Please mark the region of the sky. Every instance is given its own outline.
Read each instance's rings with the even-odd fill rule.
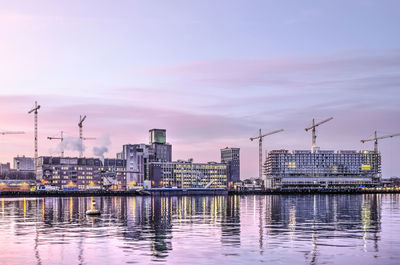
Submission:
[[[161,128],[167,129],[167,141],[173,145],[173,160],[192,158],[197,162],[220,161],[220,148],[228,147],[241,147],[241,178],[257,177],[258,173],[258,143],[249,141],[249,137],[256,136],[260,127],[264,133],[283,128],[283,132],[264,138],[264,152],[276,149],[311,149],[311,133],[304,130],[312,121],[335,117],[332,121],[318,127],[317,145],[327,150],[373,150],[373,142],[362,144],[359,140],[371,138],[376,129],[379,135],[400,133],[400,2],[396,0],[308,1],[239,1],[231,0],[209,1],[73,1],[39,1],[0,1],[0,131],[26,131],[25,135],[0,135],[0,162],[11,162],[16,155],[33,156],[33,115],[27,113],[37,100],[41,107],[39,114],[39,155],[58,155],[57,142],[48,140],[47,136],[58,136],[61,130],[69,137],[77,137],[79,116],[88,115],[84,125],[84,136],[98,139],[85,141],[85,156],[93,156],[93,147],[108,143],[106,157],[115,157],[125,143],[148,143],[148,129]],[[379,141],[384,177],[400,176],[399,156],[395,153],[400,149],[400,136]],[[78,151],[66,150],[66,156],[78,156]]]

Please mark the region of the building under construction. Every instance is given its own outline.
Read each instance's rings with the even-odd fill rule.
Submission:
[[[313,151],[303,150],[298,150],[290,152],[287,150],[273,150],[268,153],[264,166],[264,172],[268,181],[271,182],[273,187],[295,187],[316,186],[321,187],[356,186],[361,187],[375,185],[379,183],[381,170],[381,158],[380,153],[372,151],[358,151],[341,150],[336,152],[328,150],[324,150],[314,149]]]

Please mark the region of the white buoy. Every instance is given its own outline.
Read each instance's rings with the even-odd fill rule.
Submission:
[[[100,215],[101,213],[98,209],[94,208],[96,207],[96,202],[94,199],[92,200],[91,209],[86,211],[86,214],[89,215]]]

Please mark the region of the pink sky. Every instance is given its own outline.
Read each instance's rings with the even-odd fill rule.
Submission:
[[[320,120],[331,116],[335,119],[319,128],[317,142],[322,149],[373,149],[373,143],[362,145],[359,140],[372,136],[375,129],[381,135],[400,132],[400,46],[400,36],[397,27],[400,23],[400,7],[398,1],[385,1],[385,5],[374,1],[338,1],[334,3],[308,1],[290,4],[256,1],[250,5],[247,1],[196,3],[150,3],[126,2],[117,5],[101,1],[73,1],[50,3],[0,3],[0,59],[0,131],[23,130],[27,134],[0,136],[0,162],[7,162],[17,155],[33,156],[33,116],[26,114],[36,99],[41,106],[39,117],[39,155],[55,154],[56,142],[47,140],[47,136],[57,136],[62,129],[69,136],[77,137],[79,115],[88,115],[84,130],[84,136],[101,138],[108,135],[111,141],[106,157],[114,157],[124,143],[147,143],[149,128],[167,128],[167,139],[173,146],[173,159],[193,158],[197,161],[220,161],[219,149],[228,146],[241,148],[242,178],[257,176],[258,151],[257,144],[248,140],[261,127],[265,132],[283,128],[285,132],[265,138],[263,150],[282,149],[310,149],[312,136],[304,130],[314,117]],[[383,158],[383,176],[388,177],[400,174],[400,164],[396,153],[400,148],[400,137],[381,141],[380,148]],[[100,145],[99,141],[86,141],[86,156],[92,156],[92,146]],[[66,155],[77,156],[77,152],[66,151]]]

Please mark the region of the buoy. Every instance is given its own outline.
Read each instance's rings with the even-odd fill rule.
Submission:
[[[94,199],[92,200],[91,209],[86,211],[86,214],[89,215],[100,215],[101,213],[98,209],[94,208],[96,207],[96,203]]]

